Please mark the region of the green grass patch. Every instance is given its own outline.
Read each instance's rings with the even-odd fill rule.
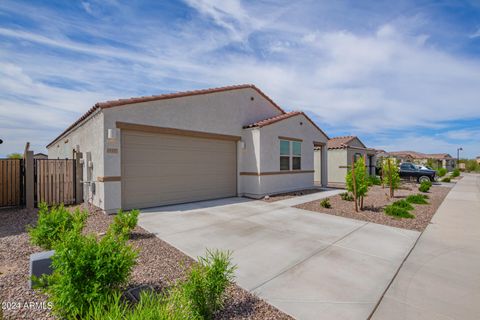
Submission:
[[[456,169],[454,169],[452,173],[452,177],[456,177],[460,176],[460,171],[457,167]]]
[[[392,205],[393,206],[399,207],[408,210],[413,210],[414,208],[410,203],[405,200],[397,200],[399,201],[395,201]]]
[[[443,182],[451,182],[451,178],[450,177],[446,177],[441,180]]]
[[[428,204],[428,200],[427,202],[428,197],[427,195],[419,194],[415,194],[417,195],[412,195],[408,196],[405,200],[410,203],[415,204]]]
[[[416,217],[412,214],[406,209],[398,206],[390,205],[384,208],[384,210],[385,214],[397,218],[407,218],[411,219]]]
[[[421,182],[421,183],[419,187],[419,191],[424,192],[424,193],[428,192],[432,185],[432,182],[430,181],[425,181]]]
[[[331,208],[331,204],[330,203],[329,198],[326,198],[322,200],[321,201],[320,203],[321,207],[326,208]]]
[[[340,194],[341,199],[347,201],[353,201],[354,199],[353,195],[348,192],[344,192]]]

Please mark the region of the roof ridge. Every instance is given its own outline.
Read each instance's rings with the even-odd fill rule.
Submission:
[[[256,86],[252,84],[241,84],[239,85],[234,85],[219,87],[186,91],[183,91],[158,95],[135,97],[124,99],[111,100],[102,102],[97,102],[72,124],[68,127],[47,145],[47,148],[53,144],[65,134],[74,128],[91,115],[97,110],[107,108],[131,104],[160,100],[177,98],[198,95],[207,94],[235,90],[250,88],[256,91],[283,114],[287,113],[268,96]]]
[[[330,138],[330,140],[337,139],[352,138],[357,138],[357,136],[351,135],[347,135],[345,136],[339,136]]]

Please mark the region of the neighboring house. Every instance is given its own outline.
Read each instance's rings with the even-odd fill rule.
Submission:
[[[36,159],[48,159],[48,155],[47,155],[43,153],[38,153],[34,154],[33,158]]]
[[[286,112],[254,85],[235,86],[110,101],[95,104],[91,109],[50,143],[47,147],[50,158],[75,158],[77,152],[82,153],[85,187],[84,197],[97,206],[110,213],[120,209],[142,208],[234,196],[247,196],[257,198],[270,194],[313,187],[315,171],[321,172],[321,185],[327,185],[327,136],[304,112]],[[314,148],[321,150],[320,162],[314,161]]]
[[[366,161],[367,172],[371,175],[375,175],[376,159],[376,150],[371,148],[367,148],[359,138],[355,136],[344,136],[338,137],[331,138],[328,142],[328,183],[332,186],[345,186],[345,178],[349,167],[350,169],[354,156],[355,160],[359,157],[365,157]]]
[[[476,159],[476,161],[479,165],[480,163],[480,156],[477,156]]]
[[[428,154],[412,151],[395,151],[393,152],[388,152],[388,155],[399,160],[399,162],[412,162],[417,164],[426,165],[430,165],[436,168],[444,168],[451,172],[456,166],[457,160],[450,155],[445,153],[437,154]]]

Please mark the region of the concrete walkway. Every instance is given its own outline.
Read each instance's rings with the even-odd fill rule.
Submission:
[[[336,216],[297,209],[283,204],[249,200],[241,198],[225,199],[143,210],[138,222],[142,227],[194,258],[205,254],[206,249],[232,250],[234,263],[238,266],[235,280],[242,287],[253,292],[281,310],[299,319],[366,319],[371,313],[404,259],[419,236],[418,232],[390,227]]]
[[[331,189],[333,190],[327,190],[320,192],[315,193],[302,196],[293,197],[288,199],[282,200],[275,202],[276,204],[288,206],[294,206],[305,203],[317,200],[319,200],[339,194],[343,192],[345,192],[345,190],[335,189]]]
[[[450,319],[475,320],[480,319],[480,175],[466,174],[449,193],[433,218],[431,223],[423,233],[395,279],[382,300],[372,318],[376,320],[425,319]]]

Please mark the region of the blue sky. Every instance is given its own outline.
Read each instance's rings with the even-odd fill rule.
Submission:
[[[480,2],[476,1],[272,1],[207,0],[155,1],[87,0],[83,1],[16,1],[2,0],[0,6],[0,137],[4,142],[0,147],[0,157],[12,152],[21,152],[27,140],[36,152],[43,152],[46,144],[97,101],[235,84],[254,83],[287,110],[304,110],[331,136],[357,134],[368,146],[391,150],[413,150],[423,152],[456,154],[457,147],[463,147],[462,156],[480,156]]]

